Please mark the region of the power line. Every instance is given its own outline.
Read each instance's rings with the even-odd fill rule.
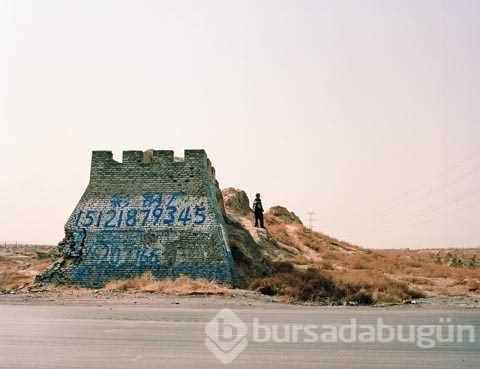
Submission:
[[[423,201],[429,198],[434,194],[443,192],[450,188],[454,185],[471,176],[478,172],[480,165],[477,164],[472,168],[459,174],[442,186],[437,184],[437,185],[423,191],[419,191],[412,193],[411,191],[407,191],[404,195],[403,201],[399,202],[383,211],[381,215],[384,225],[386,219],[390,220],[392,219],[388,219],[397,212],[393,211],[400,206],[405,207],[406,204],[410,204],[413,202],[412,199],[416,199],[416,203]],[[373,232],[379,229],[379,225],[372,225],[369,232]],[[427,207],[420,210],[426,210],[430,208],[428,205]],[[386,223],[389,224],[388,220]]]
[[[463,179],[473,172],[478,170],[480,152],[476,151],[472,151],[467,155],[466,155],[461,159],[447,163],[447,166],[442,168],[428,184],[408,186],[402,191],[393,196],[392,195],[391,204],[375,212],[377,217],[382,219],[386,216],[390,215],[392,211],[400,207],[404,206],[406,198],[416,197],[427,194],[437,187],[441,186],[442,184],[437,182],[447,176],[447,182],[452,182],[448,179],[451,174],[461,174],[454,177],[454,183],[448,183],[447,187]],[[336,199],[336,204],[343,205],[348,201],[346,196],[340,199]],[[473,163],[474,169],[469,166]]]
[[[438,206],[435,206],[438,204],[433,204],[433,206],[424,207],[412,217],[409,220],[406,224],[399,225],[398,222],[388,222],[374,228],[375,231],[380,231],[391,230],[391,227],[395,227],[399,231],[404,231],[408,228],[430,222],[440,216],[448,216],[448,212],[447,214],[438,211],[441,210],[448,211],[452,208],[458,211],[472,208],[472,206],[478,206],[478,203],[471,201],[473,199],[477,198],[480,194],[478,190],[474,189],[460,194],[460,195],[449,199]],[[458,206],[467,200],[470,200],[465,206]]]
[[[310,211],[306,214],[308,214],[308,229],[311,231],[313,231],[313,225],[315,212],[314,211]]]

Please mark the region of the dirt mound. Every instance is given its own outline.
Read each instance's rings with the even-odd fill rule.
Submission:
[[[229,211],[242,215],[247,215],[251,213],[250,204],[248,197],[244,191],[234,188],[230,187],[222,190],[223,197],[225,206]]]
[[[266,294],[275,295],[290,301],[320,301],[326,303],[341,303],[366,304],[384,302],[398,302],[422,296],[422,293],[410,288],[410,280],[397,277],[398,261],[392,258],[386,259],[378,252],[367,250],[344,241],[336,239],[325,234],[307,229],[296,214],[281,206],[272,207],[265,214],[266,229],[256,228],[253,224],[253,214],[249,206],[249,201],[245,192],[233,188],[223,189],[228,238],[235,264],[240,286],[256,290]]]
[[[291,212],[286,208],[282,206],[275,206],[271,207],[265,215],[268,216],[271,223],[275,223],[296,224],[303,224],[300,218],[293,212]]]
[[[58,257],[56,247],[52,246],[22,245],[6,245],[0,249],[0,293],[5,292],[14,291],[22,288],[31,285],[35,277],[46,269],[53,260]]]

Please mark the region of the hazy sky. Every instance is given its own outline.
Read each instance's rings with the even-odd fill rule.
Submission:
[[[246,190],[251,199],[255,192],[261,192],[266,206],[283,204],[307,221],[307,211],[315,211],[315,229],[366,247],[417,247],[480,246],[480,1],[260,1],[100,1],[12,1],[0,0],[0,240],[55,244],[63,237],[63,226],[88,183],[91,150],[112,150],[119,161],[123,149],[172,149],[181,157],[185,148],[205,148],[215,167],[221,187],[233,186]]]

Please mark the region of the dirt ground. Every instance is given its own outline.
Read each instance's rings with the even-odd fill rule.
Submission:
[[[418,298],[393,301],[379,301],[377,305],[388,303],[434,302],[440,304],[454,305],[460,303],[470,306],[477,306],[480,299],[479,278],[480,268],[478,264],[480,250],[381,250],[373,252],[345,250],[340,247],[336,252],[331,249],[315,251],[324,260],[316,263],[323,265],[329,260],[330,266],[326,265],[325,270],[330,271],[337,278],[353,279],[366,284],[378,284],[377,275],[387,276],[391,280],[397,280],[423,292],[427,299]],[[116,281],[105,288],[97,290],[75,287],[33,284],[35,276],[47,268],[59,255],[56,246],[36,245],[8,245],[0,247],[0,296],[2,300],[30,302],[56,300],[66,303],[70,301],[87,301],[92,304],[98,301],[122,301],[127,302],[138,299],[146,303],[162,301],[170,298],[174,299],[185,298],[178,296],[216,295],[223,300],[236,303],[273,302],[299,303],[284,295],[268,296],[248,289],[230,289],[213,284],[183,281],[173,282],[143,281],[139,284],[130,282]],[[296,264],[296,268],[302,268],[302,264]]]

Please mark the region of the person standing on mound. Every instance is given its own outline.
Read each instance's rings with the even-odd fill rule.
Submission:
[[[264,219],[263,214],[264,210],[262,204],[260,196],[260,193],[257,193],[255,199],[253,203],[253,207],[255,218],[255,227],[258,227],[258,223],[260,222],[260,227],[265,229],[264,224]]]

